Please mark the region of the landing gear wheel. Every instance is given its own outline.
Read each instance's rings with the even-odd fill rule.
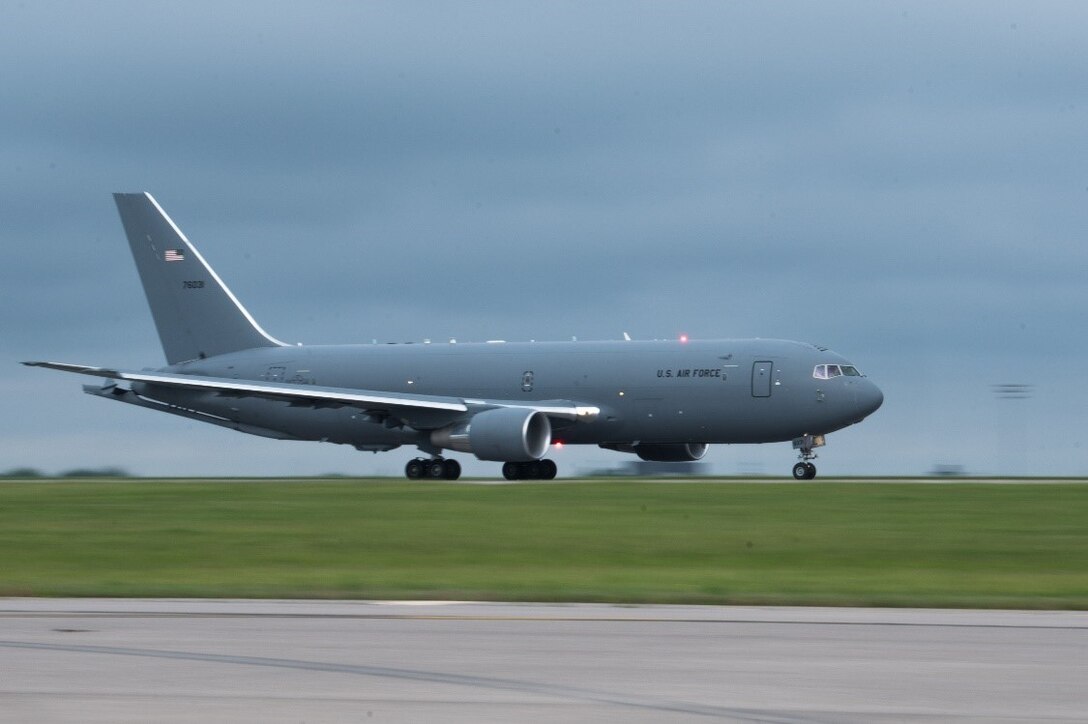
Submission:
[[[405,474],[408,479],[416,480],[422,478],[424,471],[424,460],[416,457],[408,462],[405,467]]]
[[[425,473],[428,478],[434,480],[438,480],[445,479],[447,471],[446,461],[442,459],[434,459],[425,464]]]
[[[543,459],[523,462],[508,462],[503,464],[502,471],[503,477],[507,480],[551,480],[555,478],[557,473],[557,467],[554,461]]]
[[[445,480],[458,480],[462,471],[461,466],[456,460],[445,460]]]
[[[814,464],[807,462],[798,462],[793,468],[793,477],[798,480],[811,480],[815,478],[817,472]]]

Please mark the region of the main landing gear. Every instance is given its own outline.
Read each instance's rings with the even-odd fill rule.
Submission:
[[[523,462],[508,462],[503,464],[502,471],[505,480],[551,480],[555,478],[557,473],[557,467],[554,461],[546,459]]]
[[[414,458],[405,465],[405,474],[408,479],[415,480],[423,479],[434,480],[458,480],[461,474],[461,466],[456,460],[440,458]],[[505,462],[502,469],[504,478],[508,480],[551,480],[557,476],[557,466],[553,460],[544,459],[525,462]]]
[[[405,474],[408,479],[416,480],[420,479],[441,480],[457,480],[461,474],[461,466],[456,460],[439,458],[428,459],[424,458],[415,458],[406,463]]]

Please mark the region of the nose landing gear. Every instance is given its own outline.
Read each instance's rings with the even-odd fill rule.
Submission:
[[[813,451],[814,448],[826,445],[824,435],[805,435],[792,441],[794,449],[800,450],[799,457],[801,461],[794,465],[792,471],[793,477],[797,480],[811,480],[815,478],[817,473],[815,465],[809,461],[818,458]]]

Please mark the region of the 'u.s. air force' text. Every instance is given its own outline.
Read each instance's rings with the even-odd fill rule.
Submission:
[[[723,371],[719,368],[673,369],[657,369],[657,377],[662,378],[724,378]]]

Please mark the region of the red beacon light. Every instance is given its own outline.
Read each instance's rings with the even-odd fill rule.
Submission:
[[[686,333],[679,335],[679,341],[682,343],[688,343],[689,339],[689,337]]]

